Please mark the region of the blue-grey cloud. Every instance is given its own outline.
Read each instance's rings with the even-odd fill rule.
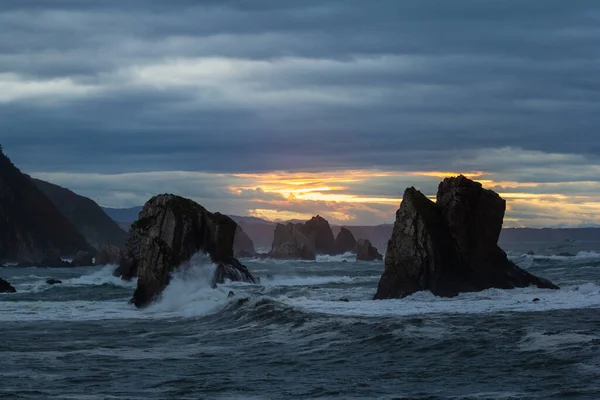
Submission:
[[[271,0],[154,1],[7,0],[0,2],[0,141],[13,160],[28,172],[78,172],[110,174],[182,170],[227,173],[291,170],[307,171],[357,169],[417,171],[430,170],[479,170],[496,173],[494,179],[543,182],[590,181],[600,163],[600,145],[597,139],[600,114],[600,4],[594,0],[414,1],[310,0],[299,2]],[[394,180],[363,184],[363,193],[396,193]]]

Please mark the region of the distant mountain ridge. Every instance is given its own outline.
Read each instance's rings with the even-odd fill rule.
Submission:
[[[95,251],[92,247],[63,214],[59,211],[48,197],[32,182],[30,178],[13,165],[9,158],[0,151],[0,262],[23,261],[35,262],[44,259],[48,252],[59,253],[64,256],[74,255],[79,251]]]
[[[86,239],[89,243],[98,249],[104,245],[108,245],[123,246],[126,238],[126,233],[112,218],[107,215],[97,203],[86,197],[76,194],[70,190],[54,184],[37,179],[31,178],[34,183],[52,202],[60,211]]]
[[[516,243],[559,242],[568,240],[583,241],[600,241],[600,228],[504,228],[501,233],[499,245],[508,245]],[[269,249],[272,244],[274,236],[274,230],[277,223],[295,222],[295,220],[280,222],[270,221],[256,217],[229,215],[232,219],[238,223],[252,240],[256,248]],[[355,237],[369,240],[378,249],[385,251],[393,229],[393,224],[370,225],[361,226],[343,225],[350,230]],[[126,216],[133,219],[116,221],[129,224],[137,219],[137,214],[142,207],[135,207],[127,209],[104,209],[110,216],[114,215],[120,217]],[[335,235],[339,234],[342,225],[330,225]]]

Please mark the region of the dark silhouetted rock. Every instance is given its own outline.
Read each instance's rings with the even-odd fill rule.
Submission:
[[[228,296],[226,297],[230,298],[232,298],[236,295],[235,294],[233,291],[229,291]]]
[[[541,300],[539,298],[535,298],[531,301],[534,302],[538,302]]]
[[[71,256],[79,251],[93,251],[93,249],[76,229],[60,212],[55,206],[34,184],[29,177],[16,168],[4,154],[0,151],[0,262],[21,262],[33,264],[40,264],[48,250],[55,251],[60,255]]]
[[[139,215],[139,219],[132,226],[128,237],[120,268],[125,276],[138,276],[137,287],[131,301],[138,307],[143,307],[157,298],[168,284],[171,272],[200,252],[208,255],[217,266],[213,282],[221,282],[225,279],[237,280],[256,283],[257,281],[239,261],[233,257],[233,245],[237,224],[228,217],[219,213],[211,213],[195,202],[178,196],[165,194],[154,197],[148,201]]]
[[[105,245],[99,251],[95,258],[95,265],[115,265],[120,263],[121,257],[122,249],[114,245]]]
[[[123,246],[126,236],[126,232],[114,221],[107,215],[97,203],[86,197],[77,194],[68,189],[62,187],[51,183],[36,179],[32,179],[33,183],[40,189],[57,208],[85,238],[87,242],[98,248],[106,244],[111,244],[119,246]]]
[[[302,229],[307,238],[314,244],[314,250],[316,254],[336,255],[336,250],[335,241],[332,229],[328,221],[320,216],[318,215],[312,218],[303,225]]]
[[[341,298],[337,301],[342,302],[349,302],[349,299],[345,298]]]
[[[254,257],[258,254],[255,249],[254,244],[250,237],[245,233],[242,227],[238,225],[236,230],[233,248],[235,257]]]
[[[356,252],[356,240],[354,236],[350,230],[344,227],[341,227],[340,231],[337,236],[335,240],[335,250],[337,254],[343,254],[349,252]]]
[[[85,252],[81,251],[76,254],[71,263],[73,267],[93,266],[94,264],[93,255],[89,252]]]
[[[529,251],[525,254],[532,256],[536,255],[534,254],[536,253],[532,250]]]
[[[462,292],[471,292],[494,288],[507,289],[534,285],[542,288],[557,289],[556,285],[544,279],[536,277],[512,263],[497,245],[505,210],[505,201],[493,191],[483,189],[480,184],[472,181],[463,176],[445,179],[439,186],[436,204],[414,188],[409,188],[405,191],[403,201],[397,213],[393,233],[388,245],[385,261],[385,269],[378,286],[376,299],[401,298],[425,289],[439,296],[454,296]]]
[[[271,251],[268,255],[270,258],[281,259],[289,259],[316,260],[315,254],[314,241],[308,238],[304,233],[302,224],[297,224],[289,223],[285,225],[281,224],[277,224],[275,228],[274,240]]]
[[[14,293],[17,291],[16,290],[10,283],[5,280],[0,278],[0,293]]]
[[[383,260],[383,257],[378,251],[371,243],[369,240],[363,239],[358,239],[356,246],[356,261],[379,261]]]
[[[62,284],[62,281],[57,279],[49,279],[45,282],[49,285]]]

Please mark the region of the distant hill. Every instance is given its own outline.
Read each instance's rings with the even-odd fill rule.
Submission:
[[[130,224],[138,219],[138,216],[144,206],[137,206],[139,207],[123,208],[124,209],[116,208],[112,208],[102,207],[102,210],[113,220],[119,223],[125,223]]]
[[[557,242],[570,240],[581,241],[600,241],[600,228],[544,228],[540,229],[530,228],[504,228],[501,233],[499,244],[505,246],[517,243],[550,242]],[[275,227],[278,222],[270,221],[255,217],[230,215],[233,220],[237,222],[251,239],[257,249],[270,249],[273,241]],[[343,226],[350,230],[357,239],[367,239],[382,252],[386,251],[388,242],[392,234],[393,224],[384,224],[372,226]],[[127,227],[131,223],[136,220],[141,207],[135,207],[128,209],[103,209],[114,219]],[[330,225],[335,236],[339,233],[341,225]],[[293,220],[283,222],[304,222]]]
[[[515,228],[504,228],[501,233],[499,243],[501,244],[525,243],[546,242],[555,242],[576,241],[581,242],[600,241],[600,228]]]
[[[126,236],[126,232],[117,225],[101,208],[97,203],[86,197],[77,194],[68,189],[62,187],[51,183],[36,179],[32,179],[35,184],[52,202],[59,210],[87,240],[91,244],[98,249],[103,245],[110,244],[115,245],[120,247],[124,244]]]
[[[48,252],[57,252],[64,256],[71,256],[81,250],[86,251],[94,251],[85,239],[69,221],[31,180],[28,176],[24,174],[0,151],[0,262],[21,261],[29,261],[33,262],[42,260]]]

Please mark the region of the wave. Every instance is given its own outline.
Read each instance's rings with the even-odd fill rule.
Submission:
[[[84,275],[80,277],[66,280],[63,281],[63,285],[80,286],[89,286],[110,285],[122,287],[135,287],[137,280],[126,281],[113,275],[116,267],[115,265],[108,265],[88,275]]]
[[[491,289],[482,292],[462,294],[452,298],[445,298],[437,297],[428,292],[419,292],[403,299],[385,300],[331,301],[306,297],[288,298],[280,296],[279,300],[291,306],[307,311],[332,315],[366,317],[389,317],[408,316],[428,314],[475,314],[509,312],[527,312],[561,310],[600,307],[600,286],[594,283],[589,283],[581,285],[575,285],[558,290],[549,290],[534,288],[515,289],[511,290]]]
[[[185,317],[196,317],[211,314],[218,311],[228,303],[228,295],[229,291],[224,286],[220,286],[215,289],[211,287],[212,278],[217,267],[205,257],[200,255],[194,257],[187,266],[176,271],[173,275],[169,284],[162,294],[159,300],[148,307],[142,312],[166,315],[175,315]]]
[[[592,342],[600,339],[600,336],[583,334],[571,332],[563,333],[540,331],[533,331],[526,334],[524,338],[519,343],[519,350],[524,351],[538,351],[542,350],[552,352],[560,351],[561,352],[568,351],[572,347]]]
[[[560,261],[577,259],[575,260],[600,259],[600,253],[593,251],[579,251],[578,253],[571,256],[559,255],[537,255],[523,254],[519,257],[524,257],[529,259],[538,260],[560,260]]]

